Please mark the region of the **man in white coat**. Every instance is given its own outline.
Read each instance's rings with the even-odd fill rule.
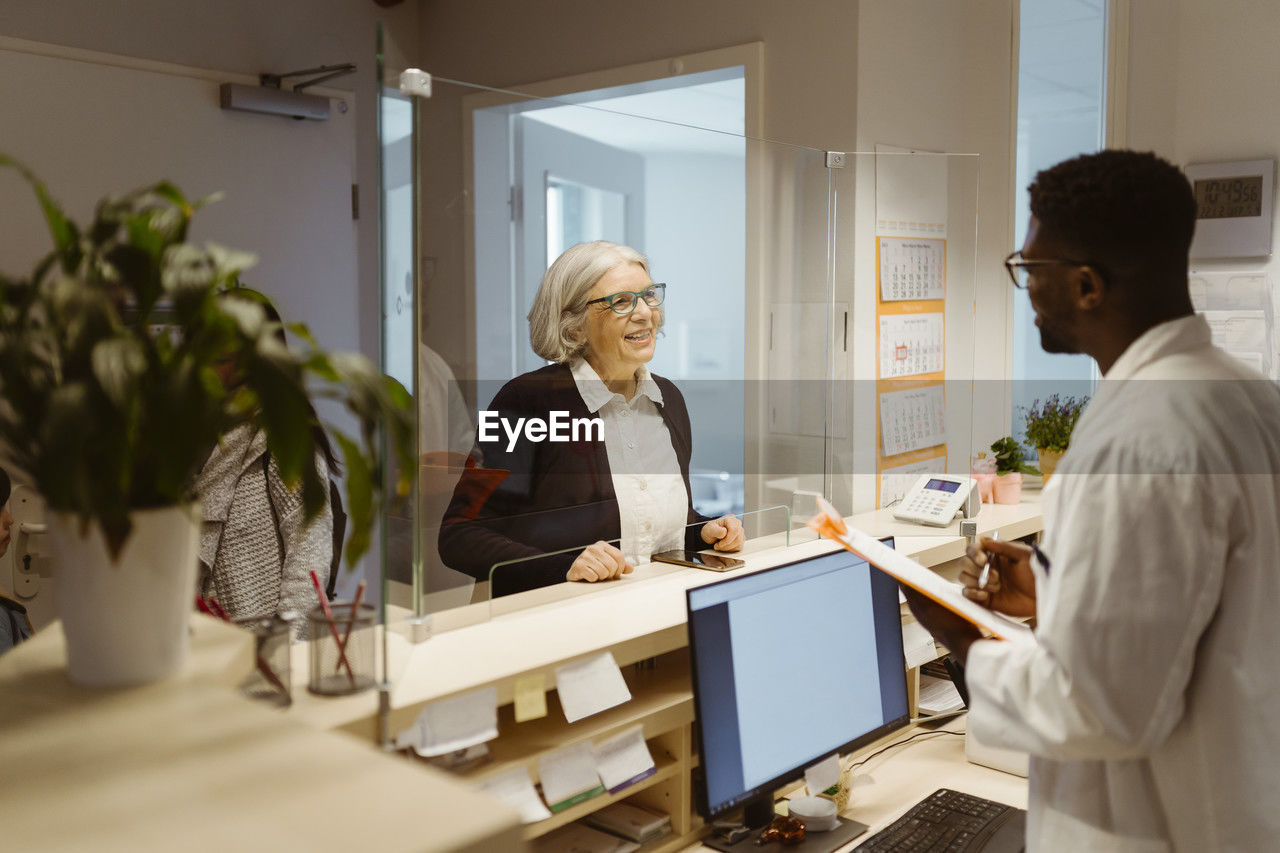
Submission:
[[[1039,174],[1030,188],[1032,216],[1023,249],[1005,261],[1016,286],[1027,288],[1045,351],[1089,354],[1104,377],[1080,419],[1067,452],[1044,494],[1045,534],[1041,549],[983,539],[962,572],[968,597],[1002,612],[1037,617],[1033,642],[983,640],[972,626],[917,595],[909,598],[919,620],[966,663],[970,700],[969,727],[982,742],[1030,752],[1029,850],[1211,851],[1280,849],[1280,682],[1273,670],[1280,637],[1280,389],[1211,344],[1209,327],[1192,307],[1187,284],[1188,254],[1197,209],[1191,189],[1180,170],[1149,153],[1106,151],[1064,162]],[[986,587],[979,588],[980,568],[991,562]]]

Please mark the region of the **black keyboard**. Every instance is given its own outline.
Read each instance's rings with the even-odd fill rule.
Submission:
[[[940,789],[913,807],[897,820],[858,846],[854,851],[970,851],[985,850],[991,853],[1023,850],[1025,846],[1025,811],[1007,805],[949,789]]]

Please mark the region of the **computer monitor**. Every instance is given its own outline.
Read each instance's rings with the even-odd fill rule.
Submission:
[[[763,826],[773,818],[773,790],[803,775],[805,769],[834,754],[847,753],[908,724],[909,718],[897,582],[853,553],[841,550],[687,590],[688,622],[700,763],[705,779],[697,805],[708,821],[742,806],[747,827]]]

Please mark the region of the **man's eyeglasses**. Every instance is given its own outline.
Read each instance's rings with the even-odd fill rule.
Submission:
[[[607,304],[614,313],[621,315],[630,315],[642,299],[647,306],[652,308],[660,305],[664,302],[666,283],[656,283],[641,291],[622,291],[599,298],[587,301],[587,305],[603,302]]]
[[[1035,267],[1054,266],[1073,266],[1078,267],[1093,266],[1089,263],[1065,259],[1025,259],[1020,257],[1020,251],[1013,251],[1004,261],[1004,265],[1016,289],[1027,289],[1031,272]]]

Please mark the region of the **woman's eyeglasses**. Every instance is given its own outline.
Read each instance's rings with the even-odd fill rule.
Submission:
[[[587,301],[587,305],[603,302],[607,304],[614,313],[621,315],[630,315],[642,299],[647,306],[652,308],[660,305],[664,302],[666,283],[656,283],[641,291],[622,291],[599,298]]]

